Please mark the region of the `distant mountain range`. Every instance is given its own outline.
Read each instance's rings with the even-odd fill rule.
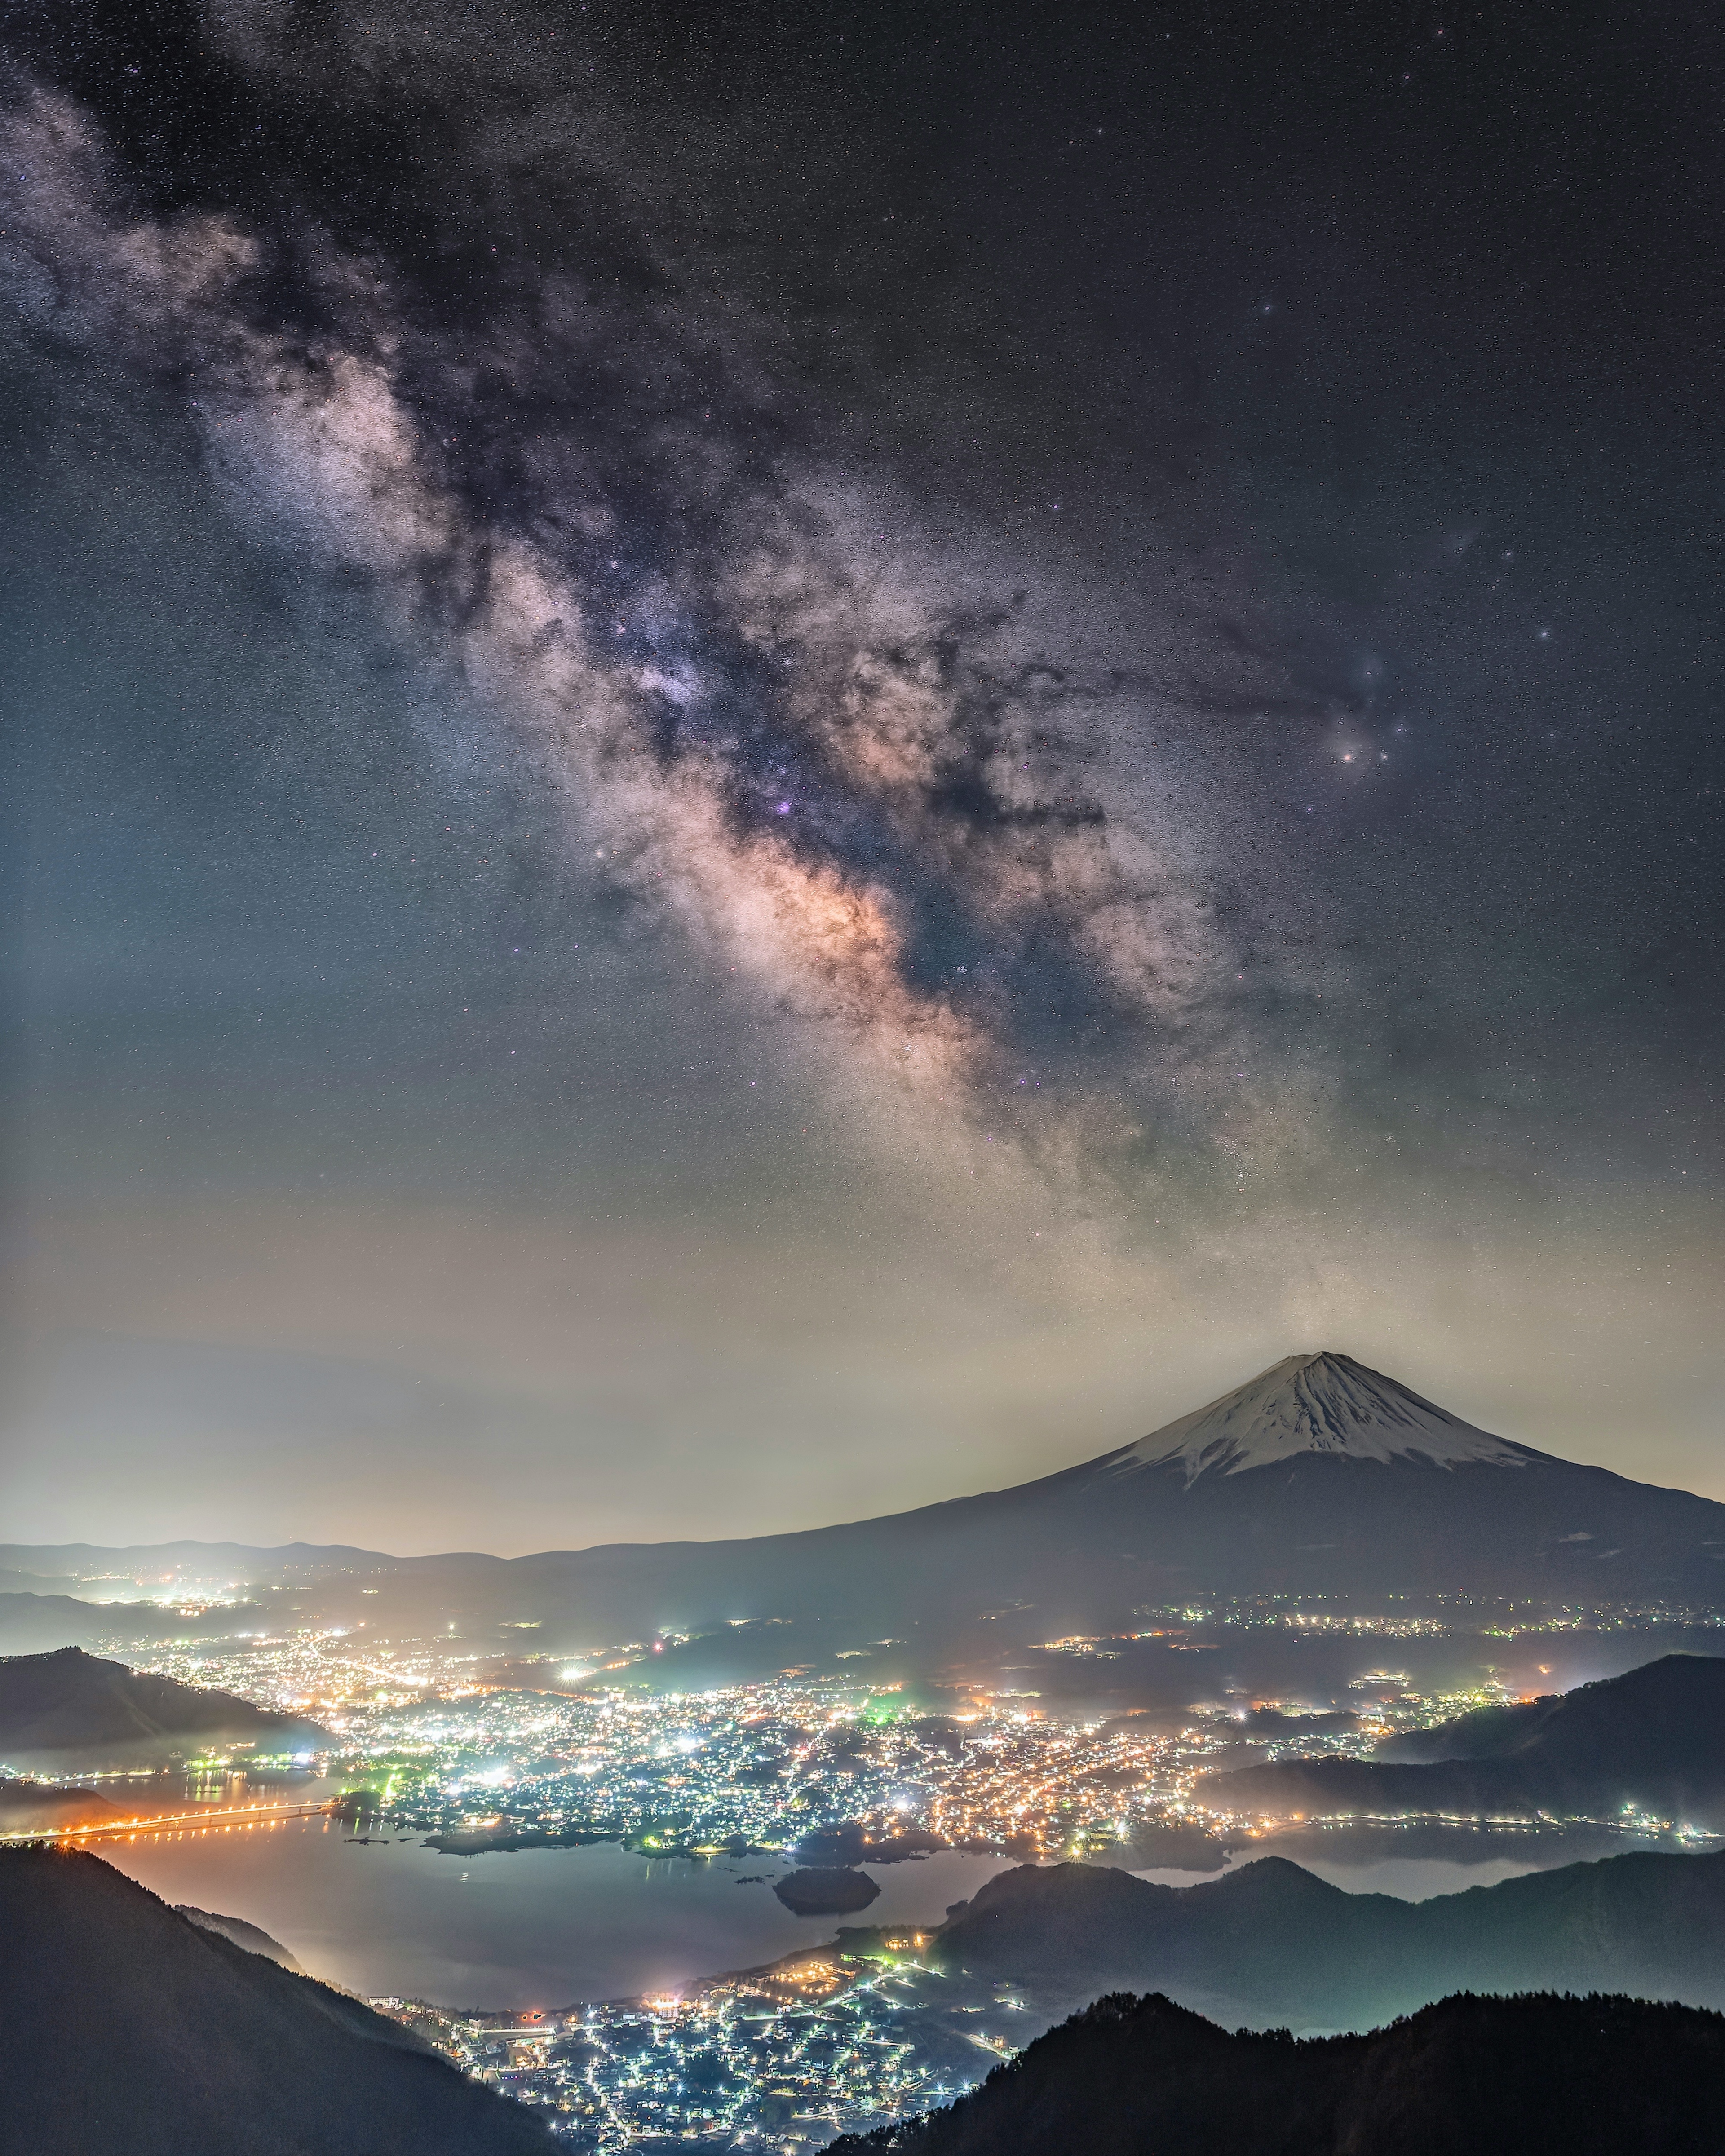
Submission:
[[[70,1594],[100,1589],[90,1599],[107,1604],[122,1589],[187,1598],[252,1584],[287,1585],[345,1570],[367,1577],[373,1568],[398,1562],[385,1553],[346,1546],[295,1543],[270,1548],[185,1539],[168,1543],[115,1547],[78,1543],[57,1545],[0,1544],[0,1590]]]
[[[346,1994],[290,1972],[208,1927],[220,1919],[193,1922],[90,1855],[28,1848],[0,1850],[0,2143],[10,2156],[87,2156],[121,2149],[129,2156],[180,2156],[202,2148],[238,2156],[550,2156],[556,2143],[530,2111],[469,2080],[398,2025]]]
[[[1522,1876],[1419,1902],[1342,1891],[1281,1857],[1264,1857],[1212,1881],[1174,1889],[1118,1871],[1077,1864],[1019,1868],[995,1876],[938,1931],[930,1953],[938,1966],[973,1981],[1018,1985],[1045,2022],[1107,1990],[1158,1990],[1224,2023],[1323,2031],[1368,2028],[1457,1990],[1616,1990],[1725,2009],[1725,1856],[1636,1853]]]
[[[54,1652],[0,1659],[0,1757],[13,1763],[51,1760],[83,1767],[164,1763],[174,1754],[219,1742],[279,1752],[328,1743],[327,1733],[301,1718],[269,1712],[234,1695],[146,1674],[69,1647]]]
[[[455,1624],[557,1653],[769,1619],[842,1622],[852,1636],[947,1628],[1009,1605],[1034,1605],[1040,1636],[1124,1626],[1139,1605],[1196,1594],[1475,1594],[1712,1602],[1725,1599],[1725,1504],[1572,1463],[1483,1431],[1340,1353],[1290,1357],[1237,1390],[1137,1442],[1029,1483],[870,1521],[745,1541],[605,1546],[506,1560],[470,1553],[402,1560],[360,1550],[177,1544],[109,1552],[84,1545],[0,1547],[0,1565],[50,1579],[95,1574],[220,1578],[397,1632]]]
[[[1615,1817],[1625,1805],[1674,1823],[1725,1830],[1725,1659],[1671,1655],[1626,1674],[1561,1695],[1480,1715],[1420,1735],[1438,1756],[1429,1764],[1329,1757],[1271,1764],[1203,1778],[1194,1794],[1205,1806],[1248,1815],[1440,1814],[1497,1817],[1543,1812],[1562,1816]]]
[[[1717,2015],[1615,1997],[1450,1998],[1373,2034],[1297,2043],[1283,2035],[1229,2032],[1159,1996],[1105,1998],[993,2072],[981,2087],[942,2112],[832,2143],[829,2156],[1717,2156],[1725,2110],[1725,2020]]]

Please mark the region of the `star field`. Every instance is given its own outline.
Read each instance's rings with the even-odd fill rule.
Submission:
[[[1641,35],[1604,10],[1016,9],[302,7],[105,4],[32,8],[6,30],[0,268],[6,286],[6,640],[16,1379],[4,1410],[23,1534],[188,1532],[186,1487],[228,1447],[208,1532],[504,1547],[808,1522],[992,1484],[1123,1441],[1291,1347],[1342,1344],[1506,1435],[1699,1488],[1718,1487],[1709,1281],[1717,1238],[1718,534],[1717,28],[1681,11]],[[545,1504],[496,1487],[472,1521],[437,1478],[474,1447],[519,1460]],[[73,1499],[46,1455],[52,1431],[105,1462],[103,1499]]]

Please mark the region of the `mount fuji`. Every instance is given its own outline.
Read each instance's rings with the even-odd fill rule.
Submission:
[[[1326,1353],[1286,1358],[1235,1391],[1093,1465],[1120,1475],[1145,1468],[1178,1468],[1188,1485],[1212,1472],[1227,1476],[1286,1463],[1301,1453],[1386,1462],[1414,1459],[1447,1468],[1473,1462],[1517,1467],[1544,1456],[1476,1429],[1343,1354]]]
[[[870,1521],[742,1543],[622,1546],[519,1559],[502,1568],[567,1616],[696,1626],[739,1616],[861,1617],[896,1633],[911,1620],[937,1627],[1010,1604],[1035,1604],[1041,1624],[1086,1632],[1126,1625],[1135,1607],[1195,1595],[1289,1593],[1417,1596],[1460,1593],[1583,1600],[1725,1599],[1725,1505],[1571,1462],[1481,1430],[1344,1354],[1325,1353],[1287,1358],[1233,1392],[1132,1444],[1027,1484]]]
[[[921,1626],[925,1641],[999,1613],[1034,1607],[1035,1636],[1129,1628],[1135,1609],[1196,1596],[1270,1594],[1423,1597],[1439,1594],[1725,1606],[1725,1504],[1571,1462],[1479,1429],[1343,1353],[1291,1356],[1224,1397],[1101,1457],[1019,1486],[859,1522],[742,1541],[599,1546],[507,1559],[469,1553],[403,1559],[336,1551],[321,1584],[311,1552],[296,1551],[292,1599],[329,1610],[366,1589],[346,1614],[394,1629],[455,1621],[465,1637],[491,1625],[536,1648],[567,1653],[598,1640],[642,1640],[783,1620],[864,1639]],[[0,1552],[0,1562],[53,1570],[55,1552]]]

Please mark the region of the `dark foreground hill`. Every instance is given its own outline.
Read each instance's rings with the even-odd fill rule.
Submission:
[[[550,2156],[552,2137],[528,2111],[468,2080],[398,2025],[361,2004],[188,1921],[90,1854],[23,1848],[0,1851],[0,2144],[9,2156],[179,2156],[192,2148],[222,2151],[222,2156]]]
[[[1448,1741],[1467,1753],[1420,1764],[1328,1758],[1275,1764],[1206,1777],[1198,1785],[1199,1801],[1219,1810],[1260,1815],[1409,1813],[1498,1816],[1541,1811],[1565,1817],[1615,1818],[1625,1805],[1674,1822],[1725,1828],[1725,1659],[1672,1655],[1623,1675],[1492,1716],[1471,1717]],[[1445,1742],[1443,1731],[1424,1732],[1434,1744]]]
[[[1103,1998],[991,2074],[980,2088],[942,2112],[831,2143],[829,2156],[1717,2156],[1725,2133],[1725,2017],[1617,1997],[1450,1998],[1371,2035],[1294,2041],[1283,2034],[1230,2033],[1159,1996]]]
[[[0,1757],[13,1759],[77,1759],[90,1765],[167,1758],[173,1751],[221,1741],[273,1752],[327,1743],[326,1733],[301,1719],[264,1710],[237,1696],[131,1670],[71,1646],[52,1653],[0,1658]]]
[[[977,1980],[1017,1984],[1046,2020],[1108,1990],[1159,1991],[1229,2023],[1317,2030],[1367,2029],[1455,1991],[1616,1990],[1725,2009],[1725,1853],[1698,1856],[1639,1853],[1537,1873],[1419,1902],[1343,1892],[1282,1858],[1264,1858],[1215,1881],[1176,1889],[1091,1865],[1024,1867],[995,1876],[940,1932],[932,1953],[941,1966]]]

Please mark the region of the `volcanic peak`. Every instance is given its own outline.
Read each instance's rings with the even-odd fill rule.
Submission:
[[[1384,1462],[1414,1457],[1450,1470],[1466,1462],[1522,1467],[1543,1455],[1476,1428],[1344,1354],[1324,1352],[1286,1358],[1234,1391],[1099,1462],[1104,1471],[1123,1475],[1150,1468],[1181,1468],[1188,1486],[1204,1474],[1231,1476],[1309,1453]]]

